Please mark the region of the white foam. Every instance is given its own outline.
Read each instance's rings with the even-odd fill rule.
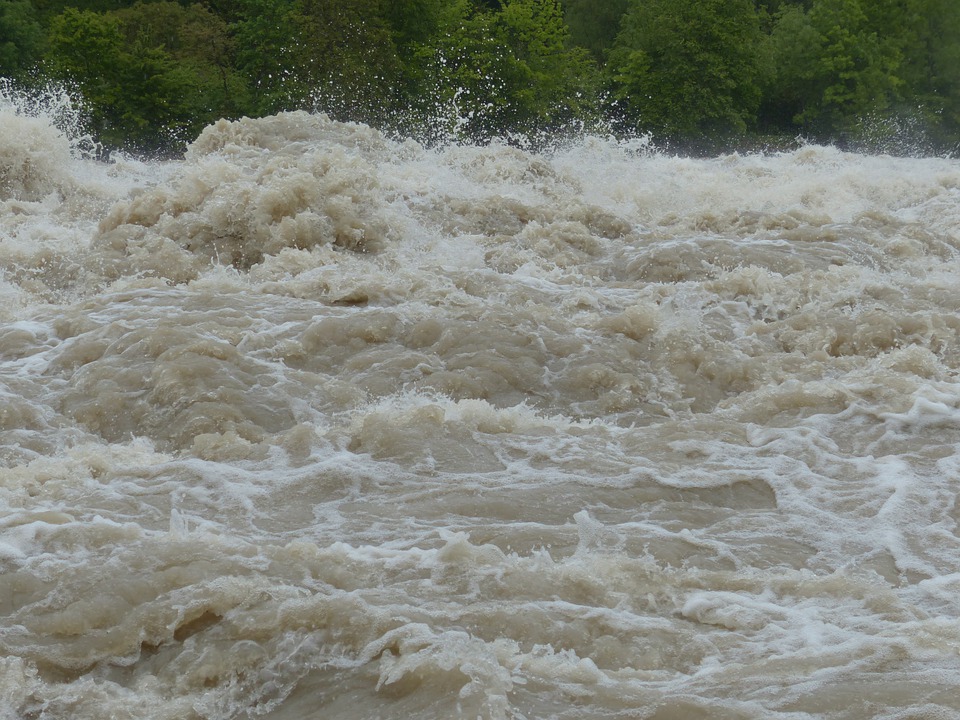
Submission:
[[[0,686],[20,713],[85,719],[142,707],[147,716],[310,716],[322,697],[325,713],[338,717],[605,717],[657,710],[665,716],[868,717],[855,708],[884,707],[887,715],[956,711],[958,522],[957,263],[957,161],[860,156],[820,146],[774,155],[677,158],[639,145],[592,138],[541,155],[502,145],[427,149],[305,113],[217,124],[206,131],[182,161],[96,163],[43,117],[7,111],[2,120],[35,133],[37,158],[63,155],[32,179],[35,197],[5,197],[0,288],[0,561],[3,565]]]

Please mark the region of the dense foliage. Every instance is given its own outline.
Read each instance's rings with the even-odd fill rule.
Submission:
[[[142,151],[169,151],[195,136],[204,125],[216,119],[306,107],[429,141],[455,138],[479,141],[502,137],[532,141],[569,132],[651,133],[658,141],[706,150],[798,136],[888,150],[906,135],[915,149],[954,150],[960,136],[960,4],[954,0],[379,0],[0,0],[0,75],[29,88],[56,81],[80,90],[89,111],[91,130],[107,144]]]

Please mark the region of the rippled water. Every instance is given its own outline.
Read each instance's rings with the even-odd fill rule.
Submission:
[[[960,161],[869,157],[812,145],[790,153],[693,160],[596,138],[540,155],[505,146],[428,149],[318,116],[295,114],[210,126],[177,163],[87,160],[46,120],[3,108],[0,122],[0,718],[528,718],[954,718],[960,716],[960,382]]]

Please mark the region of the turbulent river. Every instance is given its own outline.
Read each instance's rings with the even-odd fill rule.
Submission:
[[[7,105],[0,111],[0,717],[4,720],[438,718],[674,718],[958,718],[960,707],[960,161],[853,155],[828,146],[698,160],[658,153],[638,144],[591,137],[542,154],[502,145],[428,148],[387,138],[370,128],[302,113],[211,125],[177,162],[95,161],[46,119]]]

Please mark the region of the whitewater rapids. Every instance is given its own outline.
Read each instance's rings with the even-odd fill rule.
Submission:
[[[303,113],[213,124],[175,162],[95,161],[46,118],[0,107],[0,716],[3,720],[413,718],[677,718],[958,718],[960,709],[960,161],[853,155],[828,147],[697,160],[660,153],[641,144],[591,138],[540,154],[501,145],[428,148],[387,138],[373,129]]]

